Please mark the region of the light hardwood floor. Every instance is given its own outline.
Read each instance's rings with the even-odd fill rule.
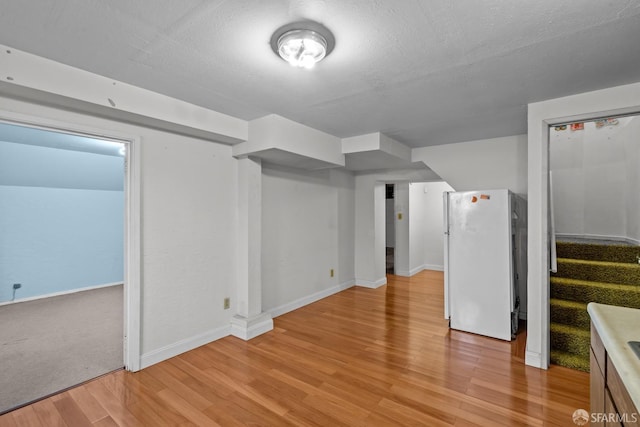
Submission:
[[[261,425],[270,426],[293,425],[366,426],[407,425],[432,426],[548,425],[570,426],[572,413],[580,407],[588,410],[589,374],[554,366],[545,372],[523,364],[524,333],[511,343],[449,330],[443,316],[442,272],[424,271],[411,278],[389,276],[389,285],[376,289],[352,288],[275,319],[275,330],[248,342],[228,337],[135,373],[120,371],[0,417],[0,426],[65,426]]]

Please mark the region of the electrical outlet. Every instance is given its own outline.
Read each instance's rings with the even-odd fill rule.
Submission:
[[[225,298],[224,299],[224,308],[225,310],[230,308],[230,299],[231,298],[227,297]]]
[[[334,277],[334,269],[330,269],[330,277]]]

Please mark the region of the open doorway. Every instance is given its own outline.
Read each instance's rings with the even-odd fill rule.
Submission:
[[[0,123],[0,267],[0,340],[4,351],[0,377],[0,413],[20,406],[124,366],[124,334],[126,203],[126,143],[118,141],[8,123]]]
[[[585,308],[589,301],[640,309],[640,275],[637,264],[640,254],[640,194],[637,189],[640,184],[640,145],[637,140],[640,135],[640,117],[635,116],[614,116],[554,125],[549,127],[549,153],[551,233],[556,242],[552,247],[552,273],[550,279],[550,361],[555,364],[585,371],[589,371],[589,318]]]
[[[396,239],[395,220],[395,184],[385,184],[385,225],[386,269],[386,274],[395,274],[395,243]]]
[[[401,182],[385,184],[386,195],[385,206],[385,235],[386,257],[386,274],[393,274],[406,277],[410,277],[419,272],[426,269],[430,270],[443,271],[444,267],[443,251],[444,243],[442,226],[443,222],[443,192],[453,190],[445,181],[435,182]]]

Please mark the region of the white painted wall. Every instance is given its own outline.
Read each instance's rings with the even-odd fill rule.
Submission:
[[[423,193],[423,201],[425,206],[424,213],[424,268],[434,270],[442,271],[444,268],[444,243],[443,220],[443,192],[448,191],[455,191],[447,182],[432,182],[430,183],[422,183]]]
[[[357,285],[368,287],[377,287],[386,284],[385,251],[384,247],[385,243],[384,224],[385,218],[385,198],[384,184],[377,184],[376,175],[356,175],[355,180],[355,234],[355,276]],[[381,241],[383,247],[382,252],[382,266],[377,265],[379,256],[376,252],[377,240]],[[376,230],[377,217],[382,217],[382,230]],[[376,191],[376,186],[380,186],[380,191]],[[375,209],[380,205],[380,210]],[[377,197],[381,199],[376,201]]]
[[[263,175],[262,260],[263,310],[277,315],[354,284],[353,254],[353,236],[354,206],[353,202],[354,178],[347,172],[327,170],[309,172],[280,166],[263,164]],[[334,277],[330,277],[330,269],[334,269]]]
[[[626,216],[626,237],[640,245],[640,144],[640,117],[636,116],[621,132],[621,138],[626,142],[624,147],[626,163],[625,165],[627,174],[625,182],[625,194],[627,195]]]
[[[385,183],[401,183],[433,181],[440,180],[437,174],[432,171],[426,171],[418,169],[405,169],[401,170],[380,171],[358,174],[355,178],[355,210],[357,219],[355,225],[355,273],[357,285],[369,287],[378,287],[386,283],[385,252],[385,210],[386,206],[385,197]],[[398,225],[396,220],[396,242],[398,231]]]
[[[549,134],[550,166],[553,176],[554,217],[557,234],[569,236],[607,238],[625,240],[632,236],[628,235],[636,231],[638,220],[637,202],[638,198],[637,171],[640,166],[638,156],[640,120],[635,120],[631,117],[620,117],[618,125],[597,128],[594,121],[584,123],[584,130],[572,131],[568,128],[564,130],[551,129]]]
[[[411,261],[410,257],[412,248],[412,241],[410,229],[411,225],[410,183],[397,183],[395,191],[395,220],[396,236],[395,259],[394,263],[395,271],[395,275],[410,277]],[[402,219],[398,219],[398,215],[402,215]]]
[[[337,272],[338,282],[341,287],[349,286],[355,283],[355,224],[356,220],[355,213],[355,179],[353,175],[346,171],[332,169],[329,171],[330,175],[330,180],[333,186],[337,191],[337,205],[338,211],[337,216],[338,246],[338,268]]]
[[[427,226],[426,211],[429,209],[425,202],[424,183],[403,183],[397,185],[398,190],[396,200],[396,213],[402,213],[403,217],[400,221],[396,218],[397,238],[398,246],[396,250],[396,274],[409,277],[424,269],[425,253],[426,248],[425,235]]]
[[[569,122],[640,112],[640,82],[628,85],[621,86],[530,104],[528,108],[528,194],[528,303],[527,348],[525,358],[527,364],[547,369],[549,361],[549,303],[548,208],[548,157],[549,151],[548,126],[558,123]]]
[[[526,196],[527,190],[527,135],[517,135],[513,136],[426,147],[413,149],[412,154],[412,161],[422,161],[437,173],[441,178],[459,191],[506,188],[517,194]]]
[[[228,326],[232,310],[223,311],[223,299],[232,294],[234,283],[236,200],[236,161],[231,158],[231,148],[202,140],[139,128],[127,130],[141,133],[143,138],[142,153],[142,294],[143,298],[142,325],[142,355],[156,349]]]
[[[374,242],[373,247],[374,251],[373,255],[374,267],[374,273],[373,277],[378,277],[380,282],[384,281],[386,284],[386,259],[385,236],[385,203],[386,191],[385,184],[380,182],[376,182],[373,189],[374,203]]]
[[[6,98],[1,98],[0,117],[4,111],[50,120],[113,135],[139,137],[141,146],[141,208],[142,284],[141,347],[143,366],[146,360],[156,360],[172,352],[172,348],[183,348],[198,345],[219,335],[226,335],[233,310],[223,310],[223,298],[232,294],[235,280],[236,180],[236,160],[231,157],[231,147],[199,139],[28,103]]]
[[[448,184],[443,182],[401,182],[396,184],[395,200],[385,200],[385,219],[389,219],[390,211],[395,231],[395,274],[408,277],[424,269],[443,270],[443,264],[442,203],[442,192],[453,190]],[[386,221],[386,234],[388,240],[390,223]],[[402,219],[398,219],[398,213],[402,213]]]
[[[430,269],[442,271],[444,267],[443,210],[442,192],[454,190],[446,182],[419,182],[398,184],[399,191],[396,200],[396,210],[403,213],[403,220],[396,220],[396,225],[398,230],[397,239],[398,240],[396,274],[403,276],[411,276],[425,269]]]
[[[409,235],[410,239],[409,250],[409,275],[415,274],[425,269],[426,245],[427,215],[429,208],[426,202],[425,183],[409,183]]]

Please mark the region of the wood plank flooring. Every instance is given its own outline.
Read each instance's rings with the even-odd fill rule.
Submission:
[[[374,290],[355,287],[275,319],[275,330],[248,342],[228,337],[135,373],[119,371],[0,417],[0,426],[230,426],[253,425],[276,426],[399,426],[489,426],[493,425],[570,426],[572,413],[580,407],[588,410],[589,374],[555,366],[543,371],[523,365],[524,333],[511,343],[449,330],[442,314],[443,296],[442,272],[424,271],[411,278],[389,276],[389,285]]]

